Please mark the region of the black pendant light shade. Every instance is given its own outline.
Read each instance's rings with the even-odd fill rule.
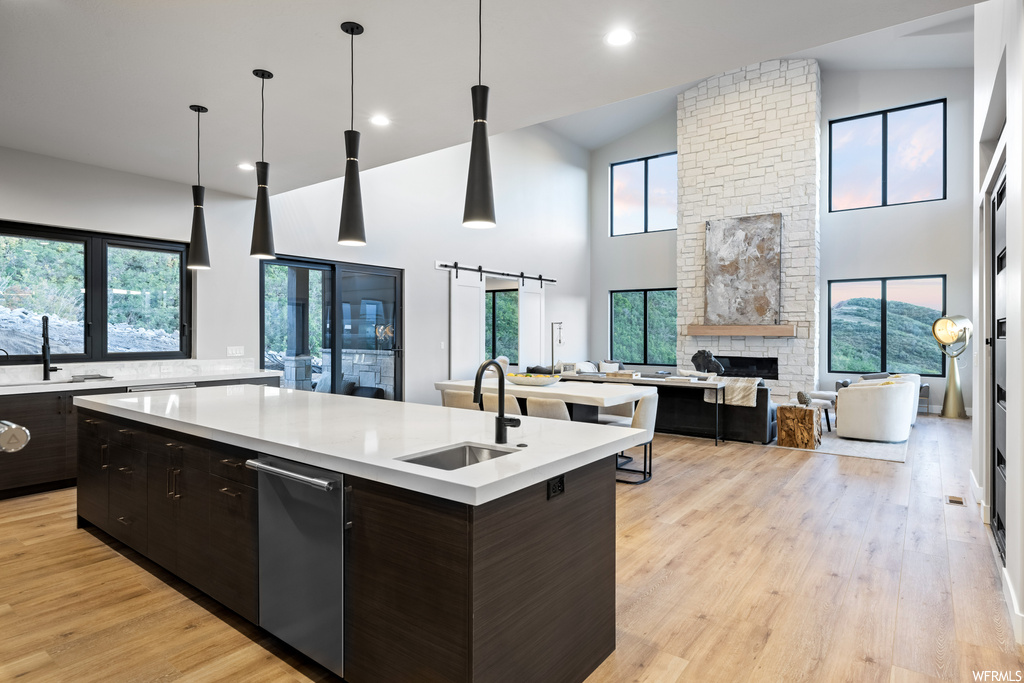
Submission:
[[[474,121],[470,154],[470,161],[463,221],[463,226],[471,228],[493,228],[495,224],[495,216],[486,118],[487,114],[487,102],[489,87],[482,85],[476,85],[471,88]]]
[[[355,22],[343,22],[340,29],[350,37],[350,129],[344,132],[346,159],[344,182],[338,241],[339,245],[354,246],[365,246],[366,242],[358,162],[360,133],[354,129],[354,37],[364,32],[363,26]]]
[[[193,202],[194,206],[191,233],[186,268],[196,270],[211,268],[211,263],[207,238],[204,211],[204,202],[205,188],[201,185],[200,164],[200,132],[199,121],[201,114],[207,112],[207,108],[201,105],[191,105],[189,109],[197,113],[197,184],[192,187]]]
[[[346,130],[344,134],[346,153],[346,164],[338,242],[342,245],[357,246],[364,246],[366,243],[358,163],[360,132],[353,130]]]
[[[482,85],[482,0],[478,0],[478,84],[472,87],[471,91],[474,123],[471,144],[469,169],[463,221],[464,227],[482,229],[496,227],[486,119],[489,87]]]
[[[255,163],[258,186],[250,255],[262,259],[271,259],[276,258],[274,243],[268,183],[269,171],[269,163],[262,161]]]
[[[192,226],[187,263],[188,269],[209,269],[211,265],[204,213],[204,203],[205,187],[196,184],[192,189],[194,204]]]
[[[261,160],[255,163],[258,188],[257,195],[250,255],[256,258],[265,259],[272,259],[276,258],[270,207],[269,182],[269,164],[263,160],[265,149],[265,100],[263,96],[266,81],[274,77],[271,72],[261,69],[255,69],[253,74],[262,80],[261,91]]]

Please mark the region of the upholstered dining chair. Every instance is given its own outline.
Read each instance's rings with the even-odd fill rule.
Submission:
[[[570,416],[565,402],[558,399],[536,398],[527,398],[527,414],[532,417],[537,417],[570,421]]]
[[[513,395],[505,394],[505,406],[504,411],[506,415],[522,415],[522,411],[516,398]],[[483,398],[484,410],[490,412],[497,412],[498,404],[498,394],[484,393]]]
[[[448,390],[442,391],[442,405],[446,407],[475,410],[480,410],[479,406],[473,400],[473,393],[468,391]]]
[[[612,424],[621,424],[629,427],[630,421],[634,414],[634,402],[628,402],[622,404],[599,408],[598,421],[603,423]],[[624,386],[633,387],[633,384],[615,382],[605,384],[614,384],[620,386]],[[614,418],[625,418],[625,420],[620,420],[610,419],[606,421],[602,419],[603,417]]]
[[[641,479],[632,479],[616,478],[620,482],[630,484],[641,484],[650,480],[653,475],[653,441],[657,414],[658,400],[658,393],[642,396],[638,403],[630,425],[633,429],[645,429],[647,441],[642,444],[643,450],[643,462],[642,469],[629,468],[622,466],[632,460],[623,454],[618,454],[622,462],[617,462],[616,471],[640,475]]]

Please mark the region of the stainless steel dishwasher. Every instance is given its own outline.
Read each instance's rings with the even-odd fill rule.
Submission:
[[[345,511],[342,475],[314,467],[270,456],[261,455],[245,464],[258,472],[259,549],[259,616],[260,626],[340,676],[344,676],[344,547]]]

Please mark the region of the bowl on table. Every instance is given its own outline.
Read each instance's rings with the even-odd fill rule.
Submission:
[[[560,379],[560,375],[554,375],[530,373],[520,374],[522,373],[510,373],[506,375],[508,381],[518,385],[539,386],[545,386],[557,383]]]

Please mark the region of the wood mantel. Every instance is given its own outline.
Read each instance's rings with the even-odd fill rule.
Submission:
[[[749,336],[772,337],[796,337],[796,324],[766,325],[691,325],[686,326],[684,334],[690,336]]]

